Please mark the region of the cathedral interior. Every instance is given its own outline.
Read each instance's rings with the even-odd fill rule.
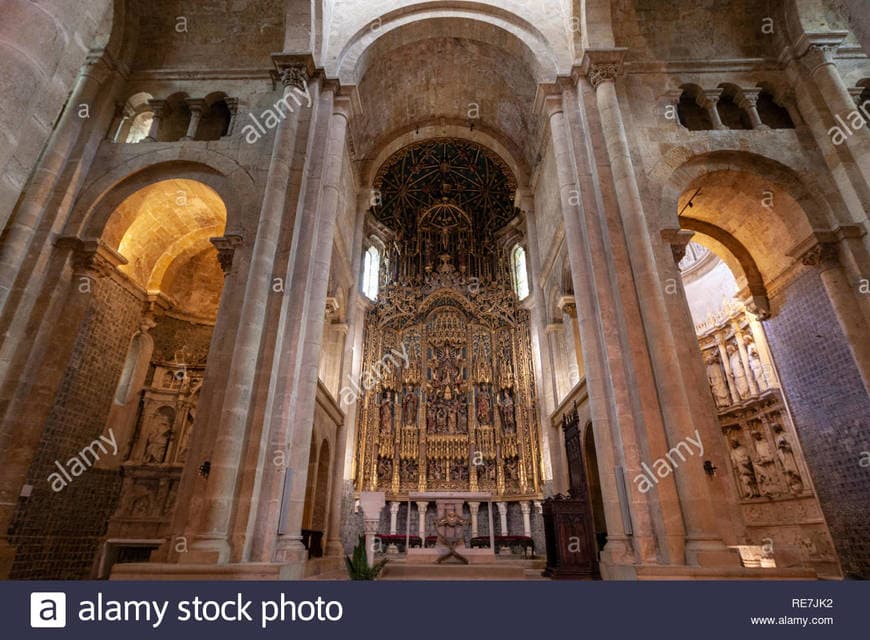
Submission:
[[[388,558],[383,580],[444,575],[522,579],[867,579],[870,574],[870,29],[863,0],[717,0],[498,0],[213,0],[8,0],[0,5],[0,363],[0,577],[8,579],[291,579],[344,577],[344,559],[363,540],[370,558]],[[442,547],[467,564],[467,575],[436,557]]]

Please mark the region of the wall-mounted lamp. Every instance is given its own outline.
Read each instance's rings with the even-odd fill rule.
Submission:
[[[715,476],[717,468],[713,464],[710,460],[705,460],[703,466],[705,473],[709,476]]]
[[[199,475],[204,478],[208,478],[210,471],[211,465],[210,461],[204,461],[198,468]]]

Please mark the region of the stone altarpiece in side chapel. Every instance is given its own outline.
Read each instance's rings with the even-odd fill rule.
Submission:
[[[382,201],[372,211],[382,232],[386,255],[382,265],[380,294],[367,315],[363,377],[364,387],[369,387],[361,401],[356,456],[356,489],[385,491],[389,500],[405,500],[411,491],[486,491],[498,500],[541,499],[540,450],[530,349],[529,312],[520,308],[512,286],[504,228],[517,214],[511,203],[514,189],[510,174],[497,158],[466,142],[442,140],[401,149],[381,170],[374,185]]]

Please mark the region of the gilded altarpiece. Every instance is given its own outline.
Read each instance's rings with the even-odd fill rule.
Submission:
[[[440,491],[485,491],[496,497],[541,498],[540,445],[536,414],[528,311],[520,307],[510,280],[508,237],[500,230],[518,214],[513,207],[514,180],[504,163],[481,148],[464,141],[445,139],[414,145],[399,152],[384,165],[374,184],[381,200],[371,212],[386,231],[382,240],[386,249],[381,275],[382,290],[367,315],[362,380],[364,389],[357,433],[355,480],[357,490],[385,490],[390,500],[404,500],[409,492]]]
[[[411,491],[491,491],[495,496],[536,497],[541,496],[539,436],[534,418],[535,404],[530,353],[529,314],[518,306],[512,289],[498,286],[482,287],[457,273],[446,260],[422,287],[388,285],[368,315],[364,370],[379,380],[365,395],[360,421],[356,473],[358,489],[386,491],[392,499],[401,499]]]

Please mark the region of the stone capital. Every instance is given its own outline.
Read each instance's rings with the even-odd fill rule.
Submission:
[[[559,309],[565,314],[572,318],[577,319],[577,310],[576,301],[574,296],[563,296],[559,298],[557,305]]]
[[[803,265],[808,266],[819,267],[823,270],[827,270],[839,266],[839,251],[836,243],[830,242],[820,242],[809,249],[800,256],[800,260]]]
[[[272,55],[273,66],[275,67],[274,76],[285,88],[292,88],[303,89],[314,75],[316,70],[313,57],[307,53],[302,55],[281,53]]]
[[[148,105],[152,112],[155,118],[159,118],[163,117],[166,113],[169,107],[168,102],[162,99],[153,99],[148,101]]]
[[[811,74],[823,66],[832,63],[839,47],[848,36],[848,31],[827,31],[825,32],[809,32],[802,34],[795,44],[794,49],[795,55]]]
[[[71,251],[73,275],[97,279],[109,276],[116,271],[118,267],[129,263],[124,257],[100,239],[88,239],[82,240],[78,238],[69,236],[58,238],[54,245],[59,249]]]
[[[606,49],[586,49],[581,64],[581,71],[596,91],[604,82],[614,82],[616,78],[623,74],[626,48],[610,48]]]
[[[225,276],[230,273],[233,263],[234,254],[237,248],[242,244],[243,238],[239,235],[230,234],[220,237],[210,238],[210,242],[218,250],[218,260]]]
[[[189,110],[193,113],[200,113],[204,110],[205,106],[205,99],[187,99],[185,102]]]
[[[661,238],[670,245],[676,266],[685,258],[686,248],[693,237],[695,232],[689,230],[679,229],[665,229],[661,231]]]

